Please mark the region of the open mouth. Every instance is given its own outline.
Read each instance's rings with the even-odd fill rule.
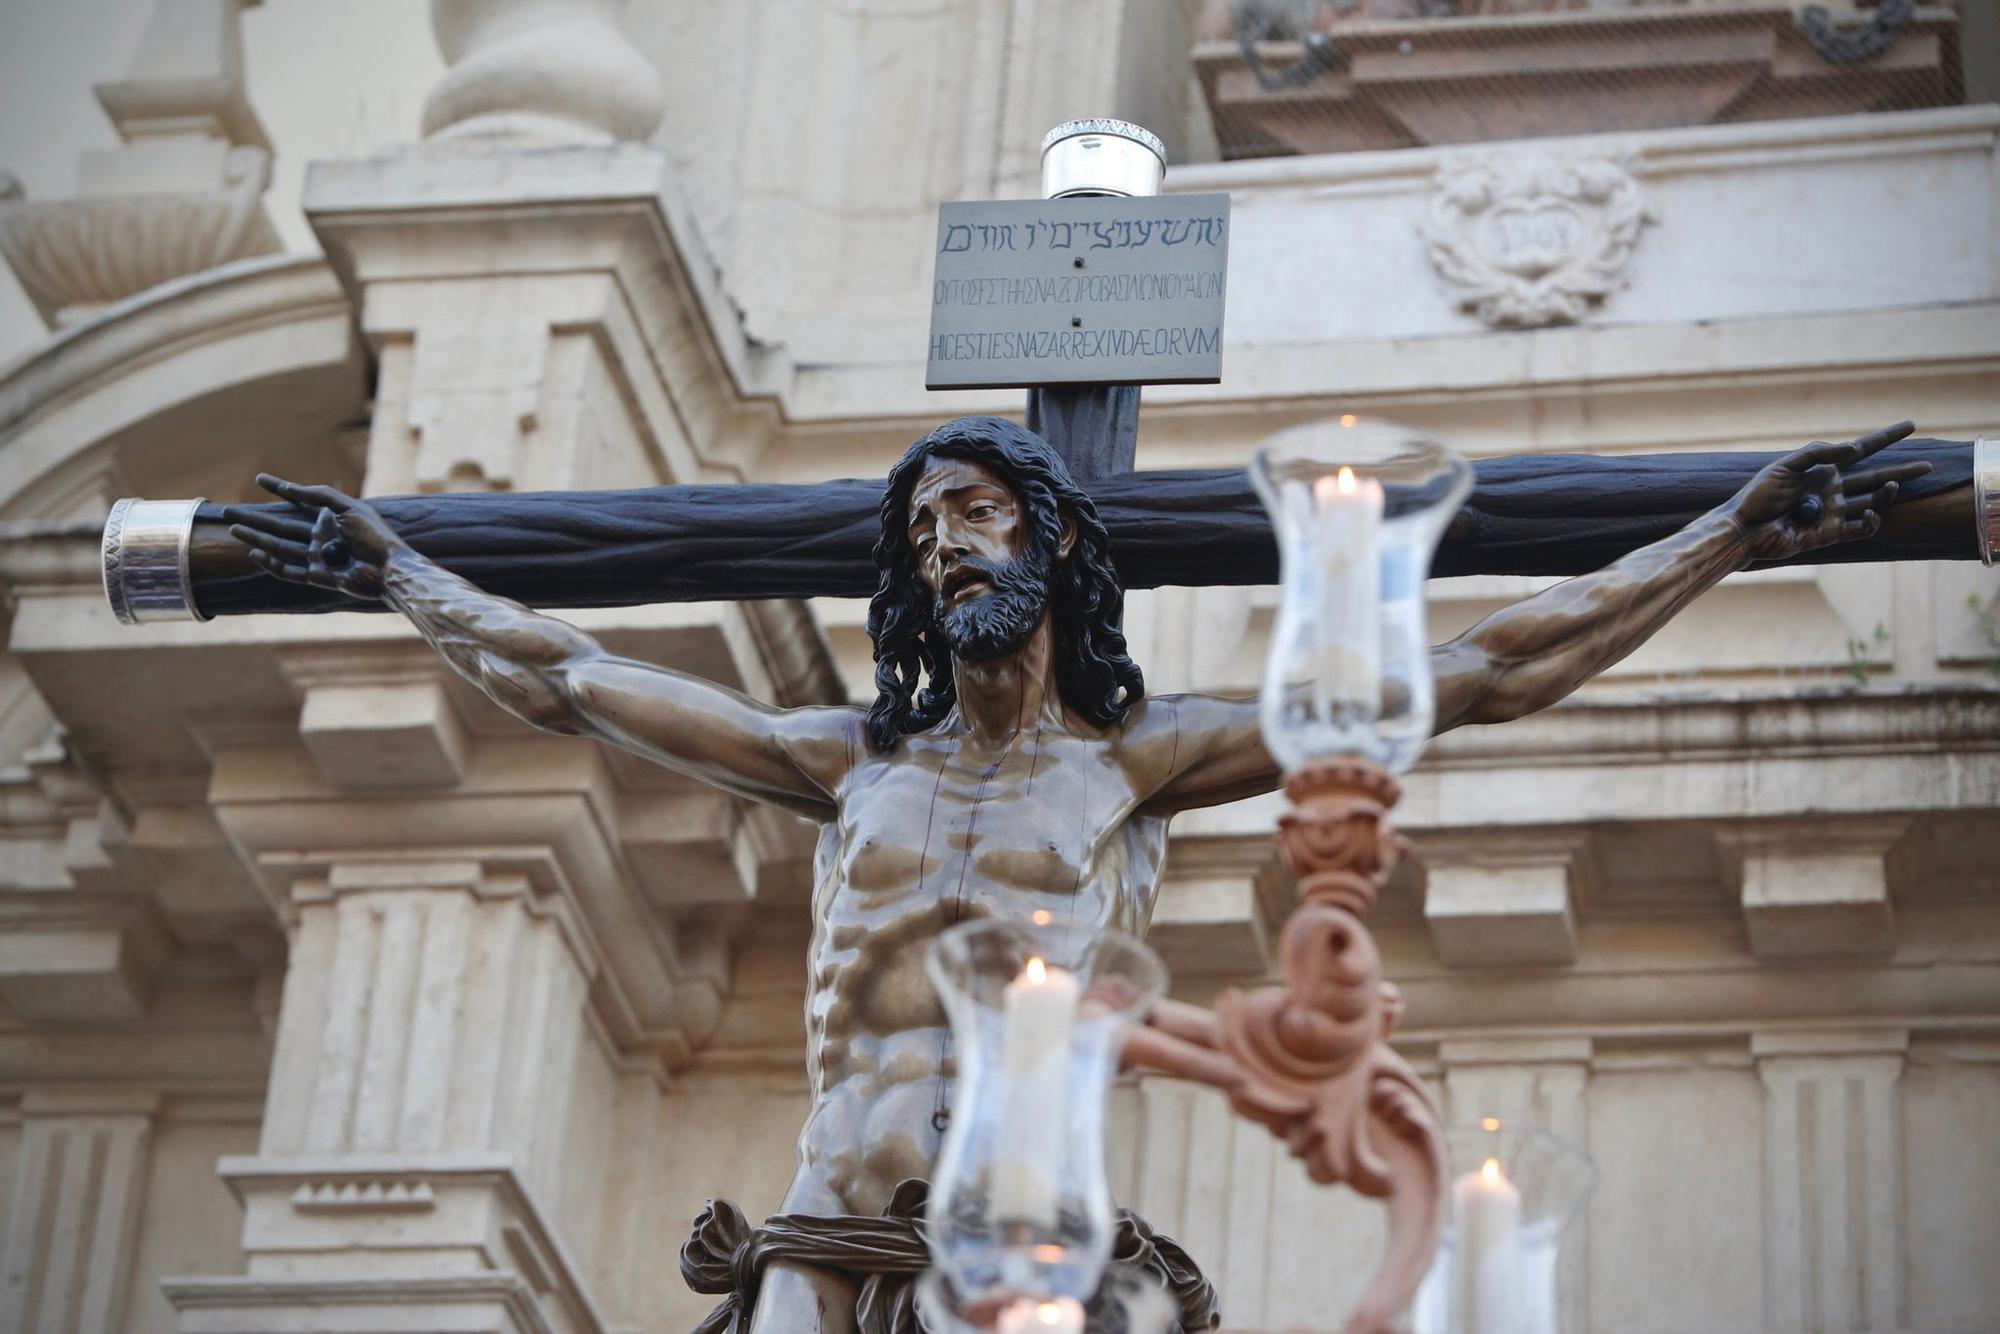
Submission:
[[[967,597],[975,595],[989,588],[989,582],[983,574],[969,567],[960,567],[946,574],[941,582],[941,591],[948,605],[955,605]]]

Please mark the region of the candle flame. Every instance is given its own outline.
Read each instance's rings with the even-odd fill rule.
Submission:
[[[1500,1127],[1500,1121],[1496,1118],[1488,1117],[1481,1120],[1481,1128],[1488,1132],[1496,1132]]]
[[[1032,985],[1043,985],[1047,979],[1047,969],[1043,960],[1036,955],[1028,960],[1024,970],[1028,982]]]
[[[1337,486],[1340,494],[1351,495],[1357,493],[1359,483],[1351,467],[1342,466],[1337,476]]]
[[[1339,424],[1344,428],[1351,428],[1355,426],[1357,419],[1354,414],[1343,414],[1339,419]]]
[[[1036,1308],[1036,1318],[1039,1323],[1050,1326],[1054,1326],[1061,1323],[1064,1313],[1062,1308],[1058,1303],[1051,1301],[1046,1301],[1039,1304]]]
[[[1499,1162],[1496,1158],[1487,1158],[1481,1166],[1481,1176],[1484,1182],[1489,1185],[1499,1185],[1503,1179]]]

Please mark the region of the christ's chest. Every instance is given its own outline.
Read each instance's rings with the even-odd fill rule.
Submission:
[[[1129,783],[1104,745],[1074,738],[1030,735],[1005,748],[980,749],[934,738],[907,738],[893,754],[856,772],[841,793],[839,878],[843,888],[866,904],[875,898],[903,898],[916,889],[1003,909],[1019,898],[1072,897],[1104,870],[1103,854],[1132,812],[1134,797]]]

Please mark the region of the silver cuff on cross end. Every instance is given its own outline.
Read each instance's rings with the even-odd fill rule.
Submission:
[[[205,499],[162,501],[127,498],[116,502],[107,519],[102,542],[102,572],[106,599],[119,622],[129,625],[160,621],[205,620],[194,600],[189,564],[190,543],[197,510]]]
[[[2000,436],[1977,438],[1973,444],[1973,479],[1975,522],[1978,529],[1980,554],[1985,564],[1991,567],[2000,561]]]

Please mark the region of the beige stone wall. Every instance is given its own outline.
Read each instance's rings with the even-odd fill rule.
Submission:
[[[694,1210],[719,1193],[760,1214],[780,1199],[805,1098],[800,1032],[811,831],[585,744],[532,734],[449,674],[391,618],[347,616],[118,628],[101,605],[93,527],[117,495],[245,497],[259,467],[384,491],[869,476],[940,415],[1019,407],[1016,394],[920,390],[928,242],[941,199],[1029,193],[1040,132],[1068,114],[1124,112],[1195,144],[1180,3],[632,4],[621,39],[604,2],[498,6],[531,17],[528,42],[469,21],[446,80],[418,6],[267,1],[242,15],[242,76],[277,157],[262,203],[286,251],[193,270],[47,336],[33,307],[1,297],[0,463],[0,1328],[173,1331],[408,1326],[659,1332],[687,1328],[708,1302],[684,1291],[672,1261]],[[1578,698],[1534,720],[1444,737],[1411,780],[1402,815],[1420,856],[1384,897],[1378,935],[1411,1007],[1399,1041],[1455,1119],[1520,1115],[1583,1142],[1603,1172],[1563,1281],[1570,1328],[1613,1332],[1989,1329],[2000,1197],[2000,716],[1993,572],[1960,562],[1785,571],[1732,578]],[[1925,432],[1959,439],[2000,427],[2000,113],[1989,107],[1519,145],[1185,167],[1168,188],[1231,190],[1235,224],[1225,383],[1147,391],[1142,466],[1233,466],[1278,426],[1345,409],[1411,420],[1473,453],[1777,448],[1914,415]],[[1237,1323],[1335,1327],[1367,1272],[1380,1223],[1365,1201],[1310,1187],[1276,1145],[1205,1094],[1151,1079],[1119,1090],[1118,1192],[1205,1261]],[[1444,185],[1485,168],[1531,194],[1536,159],[1614,166],[1649,211],[1625,257],[1569,323],[1497,329],[1434,253],[1453,246]],[[827,604],[629,608],[574,617],[618,651],[694,671],[779,704],[867,695],[861,607]],[[121,151],[87,92],[130,71],[152,5],[109,1],[0,15],[7,125],[0,152],[36,200],[66,198],[79,151]],[[1190,1000],[1261,977],[1287,902],[1264,799],[1180,818],[1152,936]],[[1154,690],[1254,688],[1274,602],[1269,589],[1138,593],[1127,623]],[[588,57],[556,71],[566,98],[524,108],[467,72],[561,48]],[[1545,580],[1440,580],[1432,629],[1448,636]],[[1585,211],[1579,245],[1621,225]]]

